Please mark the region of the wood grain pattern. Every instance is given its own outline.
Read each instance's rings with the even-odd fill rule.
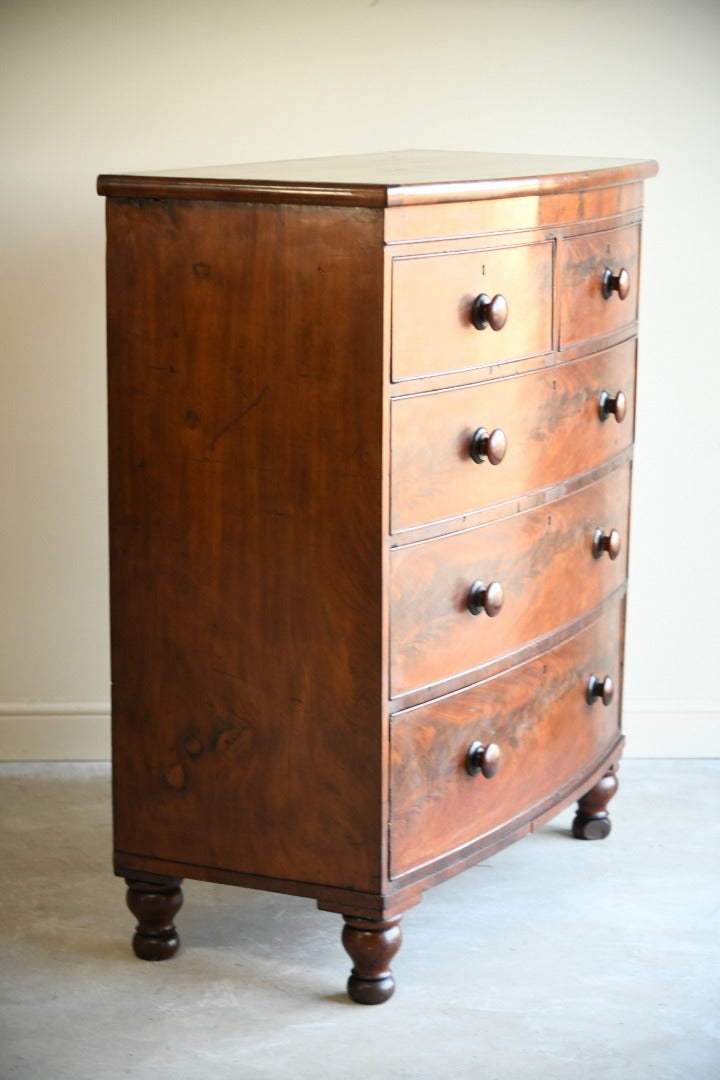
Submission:
[[[552,349],[552,293],[553,245],[549,241],[523,246],[485,249],[434,256],[400,257],[394,260],[392,279],[392,379],[400,380],[436,373],[461,371],[495,364],[515,358],[540,354]],[[500,292],[509,303],[509,318],[501,331],[476,330],[469,319],[473,300],[482,292],[492,297]]]
[[[529,374],[450,391],[395,399],[392,404],[391,523],[396,533],[429,521],[449,519],[510,500],[589,470],[610,459],[633,442],[635,343],[632,339],[611,350],[565,365],[558,365]],[[476,464],[468,452],[473,433],[479,426],[505,431],[509,447],[500,465]],[[598,413],[598,394],[611,387],[610,394],[622,389],[629,402],[624,423],[601,423]]]
[[[382,455],[382,218],[372,211],[111,200],[108,206],[108,263],[111,595],[115,785],[115,841],[119,865],[133,852],[165,859],[299,880],[377,890],[381,874],[383,804],[381,555]]]
[[[622,637],[622,609],[615,603],[592,625],[556,649],[512,671],[432,703],[394,715],[391,730],[391,876],[395,878],[499,829],[569,782],[581,770],[609,749],[618,734],[620,686],[619,647]],[[498,743],[501,756],[500,770],[492,779],[468,775],[464,765],[468,749],[475,740]],[[610,707],[588,705],[585,697],[586,677],[594,671],[613,674],[619,689]]]
[[[509,199],[393,206],[385,214],[385,239],[388,244],[411,243],[417,245],[431,239],[467,238],[471,236],[485,234],[491,235],[543,227],[547,230],[574,225],[583,219],[590,221],[642,211],[643,183],[630,184],[559,194],[527,195]]]
[[[390,963],[400,947],[402,939],[401,918],[379,921],[358,920],[349,915],[345,915],[341,942],[354,963],[347,985],[349,997],[359,1004],[374,1005],[383,1003],[391,997],[395,989],[395,982],[390,969]]]
[[[620,717],[642,183],[657,167],[649,162],[410,152],[99,178],[107,204],[108,355],[115,872],[128,879],[139,956],[171,956],[179,941],[173,922],[181,876],[307,896],[345,917],[344,939],[355,962],[349,993],[360,1002],[386,1001],[395,985],[388,966],[399,941],[399,917],[428,887],[517,839],[563,804],[581,797],[582,836],[605,833],[610,775],[621,752]],[[481,292],[508,300],[492,308],[497,331],[472,326],[472,303]],[[604,267],[632,275],[628,299],[601,295]],[[468,450],[478,427],[497,432],[489,447],[496,464],[474,462]],[[598,418],[601,391],[615,400],[624,422]],[[488,457],[488,445],[476,438],[475,458]]]
[[[573,237],[563,242],[560,258],[560,272],[562,284],[560,290],[560,348],[568,347],[575,343],[600,337],[626,325],[632,324],[637,318],[640,239],[640,225],[634,225],[602,232]],[[624,266],[630,274],[630,292],[624,301],[619,300],[616,294],[605,300],[602,291],[602,275],[606,266],[618,270]]]
[[[499,198],[597,188],[636,181],[655,174],[658,165],[653,161],[543,155],[521,155],[411,149],[378,153],[194,168],[125,175],[105,174],[98,179],[98,193],[110,196],[131,196],[295,203],[350,204],[376,207]]]
[[[593,536],[596,528],[618,528],[622,539],[627,537],[629,505],[629,468],[625,465],[578,492],[496,523],[396,549],[391,554],[391,695],[399,695],[420,686],[426,686],[508,654],[523,645],[573,620],[611,595],[625,581],[627,545],[615,561],[593,558]],[[472,616],[467,609],[468,590],[475,580],[500,582],[504,591],[504,605],[497,617]]]

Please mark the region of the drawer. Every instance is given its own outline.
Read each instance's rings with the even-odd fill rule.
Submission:
[[[638,310],[638,287],[640,236],[640,225],[636,224],[618,229],[577,236],[563,242],[560,257],[560,315],[559,340],[561,349],[614,332],[636,321]],[[609,269],[615,278],[623,268],[627,274],[627,294],[621,299],[624,292],[622,288],[603,289],[604,276]]]
[[[625,581],[630,469],[625,464],[600,480],[572,494],[491,524],[392,550],[390,557],[390,679],[392,697],[431,684],[504,656],[567,623],[599,604]],[[476,582],[499,583],[504,595],[501,610],[492,618],[482,609],[474,616],[467,607],[472,586]],[[593,549],[594,534],[599,528],[608,536],[613,529],[619,533],[620,551],[613,560],[606,552],[596,559]]]
[[[434,374],[467,370],[551,351],[552,345],[553,242],[546,241],[531,245],[472,251],[394,258],[392,274],[392,379],[397,381]],[[491,299],[501,295],[507,301],[507,320],[501,329],[476,329],[471,317],[474,301],[484,293]]]
[[[508,672],[431,703],[395,714],[391,727],[391,765],[390,874],[393,878],[467,845],[529,811],[566,789],[605,752],[610,750],[619,732],[620,667],[619,660],[623,628],[622,605],[613,604],[598,620],[560,646]],[[482,772],[469,776],[466,766],[468,751],[473,743],[495,744],[499,751],[499,771],[488,780]],[[586,688],[591,674],[602,680],[609,674],[614,683],[612,700],[606,707],[599,697],[589,706]]]
[[[391,408],[391,530],[398,532],[421,524],[462,515],[547,486],[600,465],[633,442],[635,341],[631,341],[580,361],[470,387],[395,399]],[[478,463],[471,457],[472,435],[481,428],[505,433],[506,455],[494,466],[486,457]],[[604,391],[614,399],[620,390],[626,397],[626,410],[622,422],[601,422],[599,399]]]

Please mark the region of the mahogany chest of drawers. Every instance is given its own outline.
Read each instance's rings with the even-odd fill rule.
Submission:
[[[389,963],[400,943],[400,916],[429,886],[514,841],[573,800],[580,800],[573,831],[580,838],[604,837],[622,742],[620,719],[643,180],[656,172],[656,163],[433,152],[403,153],[101,178],[98,191],[107,197],[107,261],[114,832],[116,874],[126,877],[138,956],[162,960],[178,948],[175,920],[183,876],[307,896],[344,917],[343,942],[354,963],[348,993],[363,1004],[385,1001],[394,989]]]

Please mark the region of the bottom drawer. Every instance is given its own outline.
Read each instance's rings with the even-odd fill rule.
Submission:
[[[610,747],[618,735],[624,604],[616,601],[595,621],[562,644],[513,669],[434,702],[400,712],[391,719],[391,765],[390,877],[397,877],[464,846],[503,826],[568,786]],[[488,780],[481,770],[471,776],[467,767],[468,752],[474,743],[495,744],[499,753],[499,771]],[[601,696],[588,703],[588,681],[594,675],[601,682],[609,675],[614,683],[611,700],[606,704]]]

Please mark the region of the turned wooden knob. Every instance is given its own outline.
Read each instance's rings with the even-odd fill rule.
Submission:
[[[607,535],[602,529],[597,529],[594,534],[593,541],[593,552],[594,558],[599,559],[606,551],[611,561],[617,558],[621,549],[621,540],[619,532],[615,529],[611,529]]]
[[[473,302],[471,313],[471,320],[476,329],[483,330],[488,326],[495,331],[501,330],[507,321],[509,310],[507,301],[502,294],[497,294],[491,299],[487,293],[480,293]]]
[[[491,743],[485,746],[480,741],[474,741],[467,751],[465,765],[467,773],[471,776],[475,776],[479,773],[489,779],[495,776],[499,770],[501,754],[500,749],[497,744]]]
[[[609,706],[613,698],[614,692],[614,684],[612,679],[608,674],[601,680],[594,674],[589,677],[587,685],[587,702],[591,705],[599,698],[605,706]]]
[[[504,600],[503,588],[499,582],[492,582],[486,586],[483,582],[478,580],[473,583],[468,593],[467,606],[472,615],[478,615],[483,611],[490,617],[495,617],[501,610]]]
[[[486,460],[492,465],[497,465],[504,459],[507,448],[507,439],[503,430],[499,428],[495,429],[491,432],[485,427],[479,427],[473,435],[470,444],[470,455],[476,464],[481,464]]]
[[[620,300],[625,300],[629,292],[630,286],[630,277],[627,269],[621,268],[616,275],[611,268],[606,268],[603,274],[602,283],[602,291],[603,295],[607,300],[611,296],[613,292],[616,292]]]
[[[620,390],[613,399],[604,389],[599,396],[598,406],[600,421],[605,422],[610,415],[614,415],[617,423],[621,423],[626,415],[627,407],[627,400],[625,394]]]

